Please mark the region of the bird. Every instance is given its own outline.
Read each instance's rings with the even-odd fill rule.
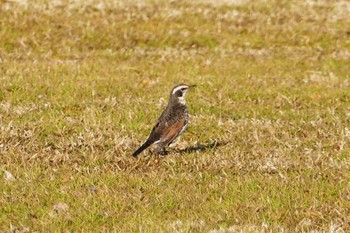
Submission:
[[[196,85],[177,84],[171,91],[168,103],[166,107],[158,119],[156,123],[152,129],[148,139],[131,155],[136,158],[140,153],[150,146],[156,144],[157,146],[153,153],[158,154],[169,145],[178,137],[184,132],[188,124],[189,119],[188,110],[185,98],[188,90],[196,86]]]

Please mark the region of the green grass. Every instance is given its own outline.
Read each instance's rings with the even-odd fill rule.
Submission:
[[[115,3],[105,0],[92,3],[63,1],[57,4],[42,0],[20,3],[4,1],[0,6],[0,231],[39,232],[298,232],[350,232],[350,148],[349,35],[350,15],[348,2],[335,1],[225,1],[219,2],[206,0],[196,1],[122,1]],[[178,83],[197,84],[197,89],[189,92],[187,100],[190,112],[190,126],[165,158],[151,154],[149,149],[137,159],[131,157],[132,152],[144,141],[167,101],[171,88]],[[13,174],[16,180],[5,180],[5,170]]]

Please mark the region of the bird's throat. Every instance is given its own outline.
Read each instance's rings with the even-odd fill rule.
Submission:
[[[186,105],[186,101],[184,97],[182,96],[183,97],[178,97],[178,103],[183,104],[181,105]]]

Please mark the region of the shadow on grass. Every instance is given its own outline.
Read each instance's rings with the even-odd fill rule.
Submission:
[[[196,151],[203,152],[211,149],[215,149],[221,146],[227,145],[230,142],[226,141],[212,141],[214,142],[203,143],[205,144],[198,143],[197,145],[188,147],[184,149],[170,149],[170,151],[165,148],[159,153],[157,154],[161,156],[166,156],[170,154],[180,154],[198,152]],[[151,153],[152,155],[156,155],[152,152]]]
[[[203,144],[200,143],[194,146],[191,146],[184,149],[178,150],[176,150],[176,153],[191,153],[199,151],[201,152],[206,151],[211,149],[215,149],[221,146],[228,144],[228,142],[220,141],[213,141],[215,142],[211,142]]]

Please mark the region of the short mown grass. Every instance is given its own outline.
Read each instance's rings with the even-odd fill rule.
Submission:
[[[350,27],[350,4],[346,1],[279,1],[211,0],[189,1],[56,1],[37,0],[33,1],[3,1],[0,6],[0,232],[263,232],[350,232]],[[155,121],[166,104],[171,88],[178,83],[197,84],[197,89],[188,93],[187,101],[190,112],[190,126],[164,158],[145,151],[138,160],[131,157],[132,152],[146,139]]]

